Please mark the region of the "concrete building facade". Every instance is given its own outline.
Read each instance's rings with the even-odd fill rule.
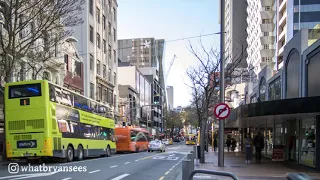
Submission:
[[[83,59],[84,65],[84,95],[105,104],[114,115],[117,115],[118,108],[117,99],[118,94],[117,77],[117,10],[118,7],[117,0],[111,0],[99,1],[89,0],[85,2],[81,16],[84,21],[84,23],[77,27],[73,27],[74,35],[78,41],[77,48]]]
[[[168,107],[171,111],[174,107],[174,87],[172,86],[168,86],[166,87],[167,93],[167,99],[168,103]]]

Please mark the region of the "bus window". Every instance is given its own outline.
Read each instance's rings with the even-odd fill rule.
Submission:
[[[17,98],[32,97],[41,96],[41,84],[39,83],[35,84],[31,84],[21,85],[17,85],[9,86],[9,99]]]
[[[131,135],[131,141],[135,141],[136,140],[137,132],[136,132],[132,130],[130,131]]]
[[[58,124],[60,132],[64,133],[69,132],[70,132],[70,129],[68,124],[66,120],[58,120]]]

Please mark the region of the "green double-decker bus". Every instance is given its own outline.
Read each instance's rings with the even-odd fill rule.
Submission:
[[[115,121],[110,118],[110,109],[105,105],[64,88],[51,83],[45,80],[35,80],[31,81],[25,81],[9,83],[5,84],[5,119],[6,141],[6,148],[7,158],[12,159],[26,159],[33,160],[43,158],[57,158],[69,161],[78,160],[91,156],[109,156],[116,152],[116,142],[114,133],[115,125]]]

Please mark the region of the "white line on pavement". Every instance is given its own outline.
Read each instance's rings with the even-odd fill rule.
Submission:
[[[127,176],[129,176],[129,174],[123,174],[117,177],[112,179],[113,180],[120,180]]]
[[[134,161],[139,161],[139,159],[138,159]]]
[[[89,172],[90,173],[100,172],[99,171],[101,170],[97,170]]]
[[[68,180],[73,179],[69,177],[67,178],[61,179],[64,180]]]
[[[131,162],[127,162],[124,164],[129,164]]]
[[[137,154],[133,153],[131,154],[118,155],[114,156],[101,158],[91,159],[79,161],[64,163],[58,165],[60,165],[75,164],[85,162],[95,161],[104,159],[109,158],[114,158],[126,156],[135,155]],[[148,154],[146,153],[139,153],[142,154]]]
[[[113,165],[115,166],[110,166],[110,168],[114,168],[118,166],[119,165]]]

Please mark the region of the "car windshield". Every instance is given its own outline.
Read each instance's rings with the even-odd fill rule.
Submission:
[[[151,141],[150,144],[160,144],[160,141]]]

